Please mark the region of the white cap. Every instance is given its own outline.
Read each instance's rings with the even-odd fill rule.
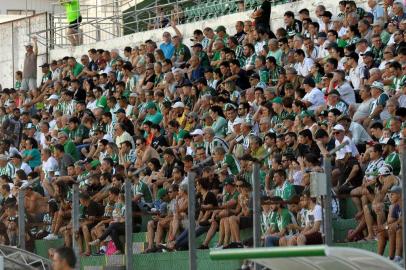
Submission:
[[[55,94],[53,94],[47,99],[48,101],[53,100],[59,100],[59,96]]]
[[[234,126],[237,125],[242,124],[244,122],[241,118],[237,117],[234,121],[232,125]]]
[[[333,129],[334,130],[346,131],[345,130],[345,128],[340,124],[338,124],[334,126]]]
[[[29,47],[27,46],[33,47],[33,44],[30,42],[28,42],[24,44],[25,47]]]
[[[172,104],[172,108],[184,108],[185,106],[183,102],[179,101],[177,102],[173,105]]]
[[[195,129],[194,131],[189,134],[193,136],[198,135],[203,135],[204,133],[202,129]]]
[[[130,94],[129,97],[138,97],[138,94],[133,92],[133,93]]]

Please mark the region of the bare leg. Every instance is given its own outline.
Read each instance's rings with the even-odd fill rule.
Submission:
[[[152,249],[154,241],[155,224],[155,222],[151,220],[151,221],[148,222],[147,229],[147,235],[148,249]]]
[[[230,240],[231,234],[229,221],[230,217],[226,217],[225,219],[224,217],[224,222],[222,218],[224,230],[224,238],[223,245],[225,246],[229,244],[230,242]]]
[[[353,189],[350,193],[352,197],[352,200],[354,204],[357,209],[357,212],[360,213],[362,212],[362,206],[361,199],[360,199],[362,195],[362,187],[358,187],[354,189]]]
[[[396,230],[396,256],[402,257],[403,256],[402,252],[403,254],[403,244],[402,231],[403,230],[400,229]]]
[[[231,231],[231,235],[233,239],[233,241],[237,242],[241,242],[240,237],[239,222],[238,224],[239,218],[237,216],[233,216],[229,218],[229,224]]]
[[[384,254],[385,246],[386,248],[387,236],[386,231],[382,231],[377,234],[378,239],[377,252],[379,255],[383,255]],[[390,256],[388,256],[391,258],[394,258]]]
[[[366,239],[370,240],[374,238],[373,227],[374,221],[369,209],[368,205],[364,205],[363,210],[364,208],[364,215],[367,227],[368,233],[368,235]]]
[[[90,237],[90,233],[87,225],[82,225],[84,226],[81,226],[83,234],[83,238],[85,243],[85,252],[86,254],[90,254],[91,252],[89,242],[91,241]]]
[[[297,236],[297,245],[299,246],[306,245],[306,239],[304,235],[300,234]]]
[[[212,221],[211,225],[208,232],[207,233],[206,237],[203,243],[203,245],[208,246],[211,240],[215,234],[217,230],[218,227],[218,223],[216,221]]]

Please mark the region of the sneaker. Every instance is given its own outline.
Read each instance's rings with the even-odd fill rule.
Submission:
[[[402,261],[402,257],[398,256],[395,256],[393,260],[394,263],[400,263]]]
[[[58,236],[54,234],[50,233],[52,234],[50,234],[47,236],[42,239],[44,240],[54,240],[58,239]]]
[[[97,239],[91,242],[89,242],[89,245],[92,246],[98,245],[100,242],[100,241],[101,240]]]
[[[223,249],[223,245],[221,244],[216,244],[216,246],[212,249],[214,249],[218,250]]]

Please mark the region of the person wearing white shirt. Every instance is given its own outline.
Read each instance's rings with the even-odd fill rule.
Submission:
[[[306,93],[302,100],[306,105],[308,109],[313,111],[320,107],[321,106],[325,105],[325,101],[323,92],[314,86],[316,86],[314,79],[309,76],[304,79],[303,83],[303,87]]]
[[[368,0],[368,5],[370,9],[370,11],[373,15],[374,17],[374,21],[382,19],[384,16],[384,10],[382,6],[378,5],[377,0]]]
[[[297,72],[297,74],[302,76],[305,77],[310,74],[311,67],[313,66],[314,62],[311,58],[306,58],[305,55],[304,51],[301,49],[297,49],[294,54],[294,57],[296,62],[294,66]]]
[[[371,137],[368,133],[363,126],[356,122],[353,122],[351,118],[347,116],[344,115],[338,119],[338,123],[342,125],[347,130],[351,133],[351,137],[352,141],[355,145],[363,145],[367,142],[373,141]]]
[[[315,47],[314,44],[314,42],[309,38],[304,38],[304,47],[306,58],[311,58],[312,60],[316,60],[319,53],[319,47]]]
[[[49,178],[54,176],[54,173],[58,171],[59,169],[58,162],[52,155],[50,150],[48,149],[43,149],[41,152],[42,166],[41,168],[44,173],[44,178],[49,180]]]
[[[356,103],[355,94],[354,90],[351,86],[346,80],[345,82],[345,72],[341,70],[335,70],[334,73],[333,78],[330,83],[329,89],[336,89],[340,94],[341,99],[348,104],[351,104]]]
[[[32,170],[30,166],[26,163],[22,161],[22,159],[21,155],[17,154],[13,154],[11,157],[11,161],[14,166],[16,171],[19,170],[23,170],[27,175],[32,172]]]
[[[360,89],[363,85],[364,83],[365,71],[363,66],[359,64],[358,59],[359,57],[357,53],[353,52],[347,56],[347,62],[351,67],[349,73],[349,77],[354,89]]]
[[[331,42],[327,41],[327,34],[323,32],[320,32],[318,35],[318,42],[319,46],[318,49],[318,53],[316,59],[324,59],[328,57],[329,55],[329,53],[327,49],[326,49],[329,44],[330,46],[330,43]]]
[[[344,165],[350,156],[355,157],[360,154],[359,153],[355,145],[348,136],[345,136],[345,128],[340,124],[338,124],[333,127],[333,134],[335,138],[335,147],[337,147],[344,143],[346,143],[346,145],[342,148],[336,152],[336,162],[342,162]]]

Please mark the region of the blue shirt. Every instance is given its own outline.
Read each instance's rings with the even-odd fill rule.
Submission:
[[[374,18],[374,20],[377,20],[383,17],[384,15],[384,11],[383,7],[377,4],[372,10],[371,8],[371,13],[373,14]]]
[[[204,70],[202,66],[200,64],[196,69],[192,70],[191,76],[190,80],[193,82],[200,78],[203,78],[204,76]]]
[[[171,59],[174,54],[175,50],[175,49],[174,45],[170,42],[168,43],[164,43],[160,44],[160,48],[163,52],[166,59]]]

